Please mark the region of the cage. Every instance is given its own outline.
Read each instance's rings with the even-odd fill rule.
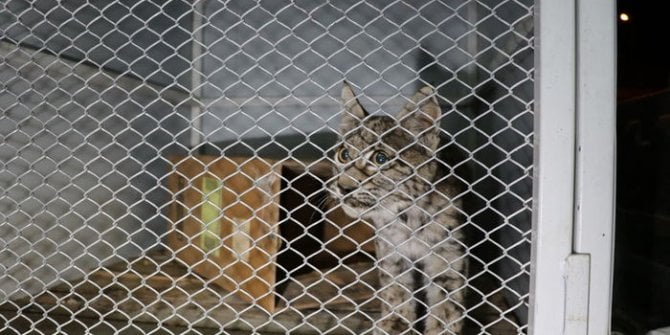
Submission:
[[[339,95],[345,81],[355,88],[357,100],[373,115],[394,115],[423,85],[432,85],[441,112],[440,131],[464,157],[455,165],[468,171],[463,209],[464,252],[471,266],[465,280],[468,292],[462,313],[465,334],[549,334],[559,329],[608,329],[608,313],[596,311],[610,299],[583,277],[609,284],[611,268],[590,265],[610,260],[607,218],[598,208],[609,209],[606,195],[594,206],[592,190],[608,183],[607,160],[609,149],[592,156],[597,144],[609,141],[609,115],[591,115],[589,103],[607,107],[610,52],[612,28],[595,13],[613,8],[600,2],[580,7],[528,0],[312,1],[42,1],[7,1],[0,10],[0,64],[2,120],[0,127],[0,210],[2,333],[279,333],[371,333],[381,313],[379,266],[373,225],[359,217],[346,216],[329,197],[328,185],[336,179],[336,150],[343,105]],[[575,95],[577,76],[604,96],[588,101]],[[604,215],[605,223],[592,231],[580,228],[583,217]],[[593,250],[581,241],[603,231],[603,245]],[[589,138],[581,127],[595,120],[604,126]],[[582,52],[586,42],[600,38],[601,50]],[[571,302],[558,319],[550,306]],[[581,185],[594,172],[604,177],[594,185]],[[578,54],[581,66],[594,65],[588,74],[571,61]],[[575,42],[575,27],[597,27],[596,32],[585,29]],[[572,207],[584,203],[576,220]],[[551,157],[566,154],[558,164]]]

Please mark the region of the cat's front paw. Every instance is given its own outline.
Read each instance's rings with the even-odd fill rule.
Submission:
[[[407,330],[411,327],[410,326],[409,322],[405,319],[399,316],[395,315],[390,315],[377,322],[377,326],[372,334],[377,335],[385,335],[408,334],[413,334]]]

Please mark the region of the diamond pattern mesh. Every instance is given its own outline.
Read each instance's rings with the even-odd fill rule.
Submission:
[[[179,1],[9,1],[0,6],[0,111],[0,260],[1,334],[91,333],[160,334],[246,332],[357,334],[368,332],[379,316],[378,279],[375,265],[374,230],[368,223],[347,217],[328,200],[325,184],[330,181],[341,110],[339,95],[344,79],[356,87],[359,101],[373,114],[396,113],[421,85],[434,85],[442,110],[442,130],[465,155],[464,165],[470,171],[465,208],[468,239],[466,251],[472,265],[467,280],[466,332],[477,334],[521,334],[526,332],[529,272],[533,117],[533,4],[532,0],[302,1]]]

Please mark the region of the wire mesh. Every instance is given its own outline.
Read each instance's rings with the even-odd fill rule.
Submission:
[[[150,334],[254,332],[355,334],[370,332],[380,316],[379,280],[374,227],[368,222],[344,215],[328,195],[327,184],[335,179],[333,152],[340,142],[338,133],[343,105],[340,96],[343,80],[351,83],[361,104],[373,115],[394,115],[422,85],[433,85],[441,110],[441,132],[466,156],[460,164],[469,171],[463,213],[467,242],[464,249],[470,262],[464,334],[521,334],[526,332],[529,271],[533,116],[533,2],[529,0],[307,1],[57,1],[39,0],[31,2],[6,1],[0,9],[0,82],[0,137],[0,264],[1,332],[5,334],[86,333]]]

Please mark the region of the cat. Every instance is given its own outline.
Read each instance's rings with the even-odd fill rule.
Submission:
[[[372,223],[375,229],[375,246],[380,285],[378,296],[381,302],[381,315],[374,327],[374,334],[461,334],[464,322],[465,301],[468,264],[464,241],[462,201],[460,197],[463,188],[462,181],[437,153],[441,150],[440,120],[441,110],[433,89],[428,86],[421,88],[395,117],[383,115],[369,115],[358,101],[350,85],[344,81],[342,89],[343,110],[339,130],[340,139],[334,154],[334,176],[327,187],[348,216],[365,220]]]

